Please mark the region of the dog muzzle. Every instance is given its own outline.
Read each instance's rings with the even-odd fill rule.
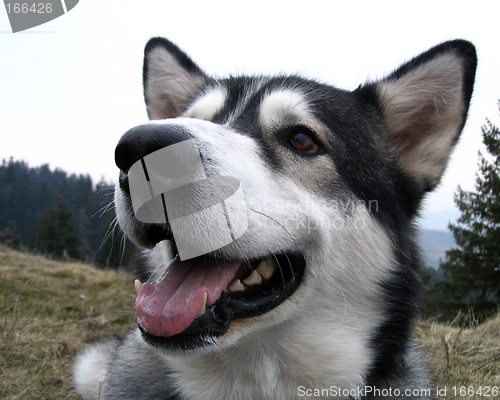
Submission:
[[[207,175],[195,139],[189,139],[162,148],[147,155],[133,164],[128,171],[131,201],[136,218],[141,222],[159,224],[170,224],[180,259],[185,260],[215,251],[231,243],[244,234],[248,227],[247,212],[242,188],[238,179],[228,176]]]

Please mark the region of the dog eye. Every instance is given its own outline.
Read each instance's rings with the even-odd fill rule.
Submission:
[[[290,143],[293,148],[301,152],[312,154],[319,152],[321,148],[314,140],[309,133],[300,131],[301,132],[296,132],[291,135],[290,139]]]

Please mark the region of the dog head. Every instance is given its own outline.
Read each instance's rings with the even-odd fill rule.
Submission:
[[[143,76],[146,105],[151,122],[132,129],[122,137],[116,149],[116,161],[121,173],[115,196],[118,221],[125,234],[145,250],[147,282],[139,290],[136,305],[143,340],[154,346],[179,351],[229,346],[243,337],[280,326],[292,327],[296,333],[302,330],[302,317],[307,314],[329,330],[337,329],[341,319],[347,334],[357,338],[359,324],[369,325],[371,332],[387,320],[385,310],[391,302],[388,288],[400,285],[398,301],[414,313],[411,299],[415,289],[401,287],[401,276],[395,277],[394,265],[415,280],[416,254],[411,236],[412,224],[424,195],[438,184],[452,149],[464,125],[472,91],[476,62],[474,46],[464,41],[446,42],[420,55],[380,81],[367,83],[350,92],[297,76],[241,76],[218,79],[209,77],[183,52],[166,39],[154,38],[146,46]],[[208,237],[212,245],[188,259],[176,256],[180,249],[178,232],[186,243],[205,242]],[[139,216],[133,202],[135,187],[141,184],[152,205]],[[177,189],[175,200],[168,200],[166,190],[155,191],[153,180],[160,187]],[[229,239],[223,240],[221,224],[229,228]],[[192,165],[201,173],[201,178],[193,178]],[[157,154],[165,156],[158,165],[152,161]],[[172,175],[178,174],[176,184],[169,186]],[[231,203],[239,189],[238,206]],[[228,189],[224,182],[235,183]]]

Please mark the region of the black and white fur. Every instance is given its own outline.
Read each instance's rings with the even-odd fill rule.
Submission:
[[[239,76],[222,79],[210,78],[170,41],[154,37],[145,48],[144,89],[149,118],[166,127],[180,127],[195,138],[209,173],[236,177],[241,182],[247,204],[249,229],[241,238],[213,254],[220,259],[251,259],[298,250],[305,260],[304,276],[293,294],[276,307],[258,316],[232,320],[223,334],[208,338],[200,347],[151,346],[136,328],[125,338],[94,345],[80,355],[75,370],[75,386],[85,399],[282,400],[321,398],[379,398],[390,392],[363,392],[362,388],[399,390],[403,399],[431,398],[432,385],[426,358],[411,337],[421,289],[419,274],[420,257],[415,240],[414,220],[424,195],[439,183],[452,149],[465,123],[474,81],[476,58],[474,46],[460,39],[438,45],[405,64],[384,79],[367,83],[350,92],[298,76]],[[163,228],[136,221],[131,208],[124,170],[115,197],[118,221],[127,236],[144,249],[140,273],[143,279],[157,279],[173,257],[171,245],[162,238]],[[314,154],[303,153],[290,145],[290,135],[303,129],[322,149]]]

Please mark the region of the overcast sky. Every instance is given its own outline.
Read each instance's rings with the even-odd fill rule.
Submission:
[[[297,72],[346,89],[353,89],[366,80],[380,78],[411,57],[444,40],[459,38],[471,40],[478,48],[479,68],[468,122],[441,186],[426,202],[423,226],[445,229],[447,218],[457,214],[453,201],[453,193],[459,184],[466,189],[473,189],[478,150],[482,149],[480,128],[487,118],[499,124],[497,101],[500,96],[500,35],[498,30],[500,1],[382,1],[288,1],[254,0],[250,2],[196,0],[176,1],[81,0],[75,8],[58,19],[23,32],[12,34],[5,9],[0,10],[0,159],[26,160],[31,167],[45,164],[79,174],[90,174],[96,183],[100,178],[116,181],[118,170],[114,163],[114,148],[121,135],[130,128],[147,120],[142,93],[142,54],[145,43],[152,36],[165,36],[177,43],[208,73],[222,76],[228,73],[260,73]]]

